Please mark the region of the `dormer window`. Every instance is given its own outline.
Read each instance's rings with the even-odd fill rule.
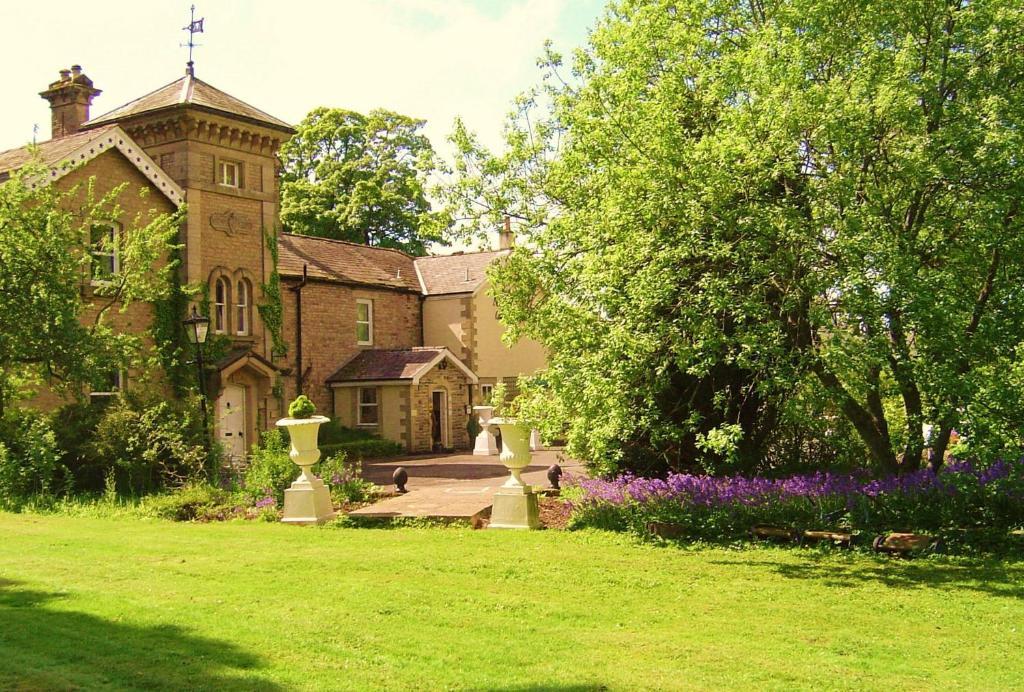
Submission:
[[[241,185],[241,168],[239,163],[231,161],[220,160],[219,165],[219,170],[218,181],[220,185],[233,188],[239,188]]]

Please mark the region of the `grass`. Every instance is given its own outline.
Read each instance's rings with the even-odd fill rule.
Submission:
[[[636,544],[624,536],[595,532],[511,532],[416,528],[385,530],[317,529],[258,523],[180,524],[157,521],[0,513],[0,689],[473,689],[806,688],[1019,688],[1024,673],[1024,564],[938,558],[909,562],[864,555],[777,549],[670,548]]]

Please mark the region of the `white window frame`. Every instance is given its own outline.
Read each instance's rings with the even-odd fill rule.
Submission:
[[[245,278],[241,278],[236,283],[235,290],[236,288],[235,308],[236,312],[236,335],[243,336],[250,334],[249,307],[251,303],[251,285]]]
[[[218,184],[222,186],[237,189],[241,187],[241,163],[228,160],[220,160],[218,163]],[[233,181],[227,182],[227,172],[233,169]]]
[[[98,223],[92,225],[89,232],[90,276],[92,285],[104,285],[110,283],[110,278],[118,275],[120,271],[119,240],[120,228],[118,223]],[[110,242],[110,247],[98,250],[93,240],[93,231],[101,228],[106,229],[107,233],[106,240]],[[105,277],[97,277],[95,273],[95,262],[102,257],[106,263],[107,259],[112,269]]]
[[[226,276],[219,276],[214,280],[213,297],[213,332],[217,334],[227,334],[230,330],[231,292],[231,282]],[[217,296],[219,286],[224,286],[224,293],[222,297]]]
[[[90,399],[100,400],[119,395],[124,390],[127,377],[125,371],[118,369],[109,373],[114,375],[113,380],[114,386],[108,391],[90,391],[89,394]]]
[[[356,299],[356,341],[357,345],[373,345],[374,341],[374,326],[373,303],[372,299]],[[364,324],[367,325],[368,340],[360,340],[359,335],[359,327]],[[360,320],[359,313],[359,305],[367,305],[367,320]]]
[[[365,427],[378,427],[380,424],[380,406],[378,389],[375,387],[358,387],[356,392],[357,400],[357,425]],[[376,421],[370,422],[364,422],[363,417],[363,411],[364,407],[373,408],[376,414]],[[363,391],[373,392],[373,396],[374,402],[363,403]]]
[[[491,400],[493,395],[494,384],[480,384],[481,396],[481,404],[486,406],[490,405]]]

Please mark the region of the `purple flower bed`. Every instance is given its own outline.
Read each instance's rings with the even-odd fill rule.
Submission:
[[[937,474],[925,469],[899,476],[872,478],[865,472],[841,473],[822,472],[777,479],[757,477],[672,474],[663,479],[626,475],[613,479],[570,479],[574,524],[643,531],[649,521],[665,521],[675,523],[697,538],[730,538],[745,534],[756,523],[777,523],[800,528],[832,528],[839,525],[867,530],[940,530],[952,528],[987,528],[1004,530],[1024,525],[1024,461],[1011,462],[1000,461],[984,467],[961,461],[952,462]]]

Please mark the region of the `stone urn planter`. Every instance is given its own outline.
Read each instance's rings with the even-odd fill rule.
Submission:
[[[284,510],[282,522],[297,524],[320,524],[335,517],[329,491],[322,480],[315,477],[310,469],[318,462],[321,455],[318,446],[318,434],[320,425],[330,420],[325,416],[312,416],[307,418],[284,418],[277,421],[276,425],[288,431],[291,446],[289,457],[300,469],[300,475],[285,492]]]
[[[482,456],[493,456],[498,454],[498,449],[496,440],[494,435],[489,428],[493,412],[493,406],[474,406],[472,410],[477,414],[481,428],[481,432],[476,436],[473,451],[473,455]]]
[[[490,425],[499,428],[502,438],[502,449],[499,459],[509,469],[510,477],[495,494],[492,510],[490,528],[504,528],[535,529],[540,527],[537,495],[530,486],[523,483],[521,473],[531,462],[530,441],[530,428],[510,418],[495,418],[490,421]]]

